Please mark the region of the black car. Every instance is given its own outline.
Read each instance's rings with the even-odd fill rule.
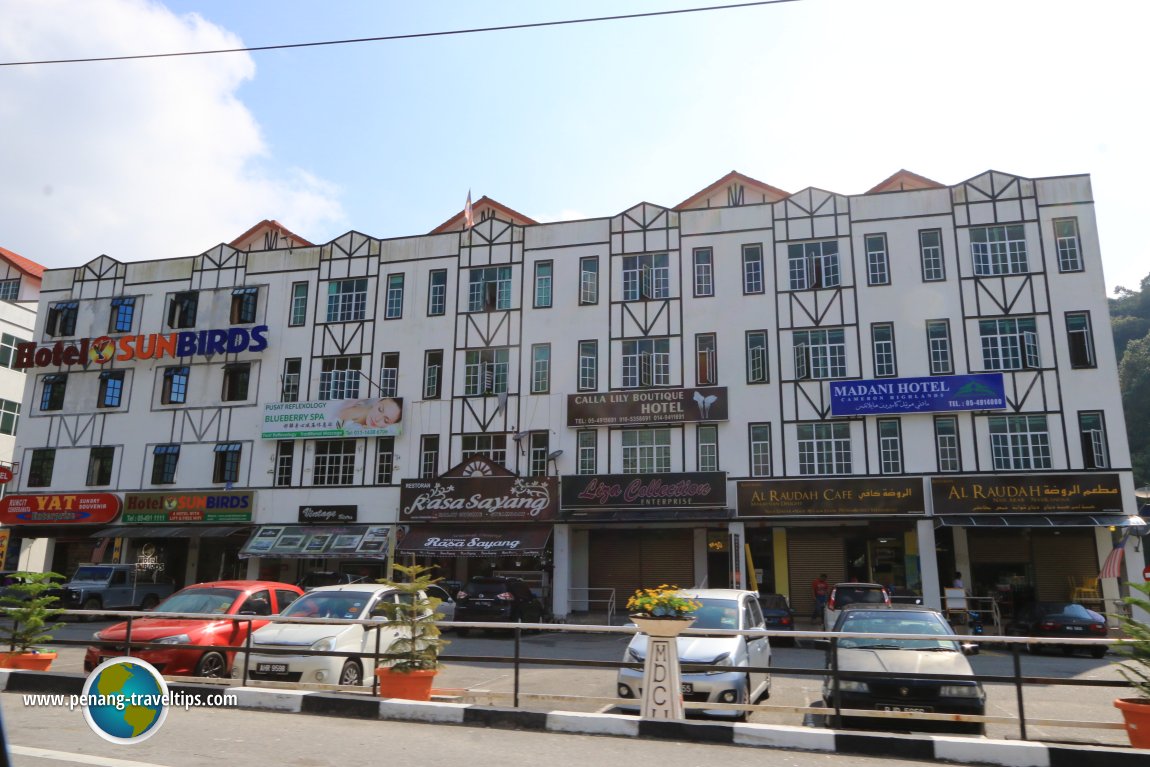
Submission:
[[[478,576],[471,579],[457,592],[454,619],[461,622],[476,621],[537,623],[543,620],[544,606],[531,590],[528,584],[517,578],[494,576]],[[456,629],[459,636],[466,636],[469,628],[462,627]]]
[[[795,630],[794,617],[794,611],[790,607],[785,596],[780,594],[770,593],[772,594],[759,594],[758,599],[764,619],[765,628],[772,631],[791,631]],[[776,637],[771,637],[772,644],[781,644],[785,641],[793,643],[790,639],[786,640]]]
[[[1022,607],[1014,618],[1005,625],[1006,635],[1042,638],[1105,638],[1109,635],[1105,618],[1100,614],[1076,603],[1066,602],[1038,602]],[[1101,645],[1061,645],[1062,652],[1068,655],[1077,650],[1087,652],[1095,658],[1102,658],[1109,647]],[[1033,654],[1041,654],[1045,648],[1054,645],[1038,644],[1029,644],[1026,649]]]

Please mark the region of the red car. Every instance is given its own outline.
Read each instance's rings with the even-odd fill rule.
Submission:
[[[177,645],[181,647],[132,650],[131,654],[153,665],[161,674],[208,677],[227,677],[234,660],[235,651],[198,649],[197,645],[244,645],[248,632],[268,624],[264,620],[173,619],[158,617],[145,617],[132,621],[131,640]],[[297,586],[280,582],[236,580],[196,584],[180,590],[158,605],[154,612],[189,613],[209,615],[254,616],[278,614],[304,592]],[[124,642],[128,623],[123,622],[97,632],[93,639],[104,644],[88,647],[83,667],[89,672],[109,658],[124,655],[123,650],[111,643]]]

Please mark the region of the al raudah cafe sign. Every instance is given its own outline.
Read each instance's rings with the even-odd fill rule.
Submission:
[[[1042,475],[959,477],[936,477],[931,479],[934,514],[1029,513],[1122,513],[1122,501],[1118,474],[1065,474],[1048,476]]]
[[[567,426],[572,427],[629,425],[653,423],[675,423],[728,420],[728,400],[726,387],[706,387],[702,388],[668,388],[589,393],[568,395]]]
[[[925,503],[921,479],[892,479],[886,480],[859,479],[779,480],[761,480],[741,481],[737,483],[738,517],[790,516],[873,515],[924,513]]]

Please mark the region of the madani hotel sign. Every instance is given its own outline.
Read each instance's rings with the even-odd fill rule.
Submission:
[[[179,358],[197,356],[210,356],[246,352],[261,352],[267,348],[268,325],[242,327],[111,337],[82,338],[76,341],[58,341],[51,345],[40,346],[33,342],[17,344],[14,368],[21,369],[96,364],[102,365],[112,361],[126,361],[141,359]]]

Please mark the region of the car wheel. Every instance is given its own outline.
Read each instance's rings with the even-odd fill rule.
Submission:
[[[1102,658],[1106,655],[1108,647],[1102,646],[1090,648],[1090,653],[1093,658],[1098,659]]]
[[[217,652],[208,652],[202,656],[196,666],[194,675],[198,677],[217,678],[223,678],[228,676],[225,657]]]
[[[148,594],[143,600],[140,607],[144,610],[151,610],[160,602],[157,596],[153,594]]]
[[[339,676],[338,685],[357,686],[362,684],[362,672],[359,663],[353,660],[347,660],[342,668]]]
[[[99,610],[102,606],[101,601],[95,597],[89,597],[81,604],[81,609],[86,610]],[[90,622],[100,620],[99,616],[85,616],[80,620],[83,622]]]
[[[744,688],[736,703],[745,704],[750,703],[751,685],[750,674],[744,676]],[[745,710],[739,710],[734,718],[734,722],[745,722],[749,719],[750,712]]]

